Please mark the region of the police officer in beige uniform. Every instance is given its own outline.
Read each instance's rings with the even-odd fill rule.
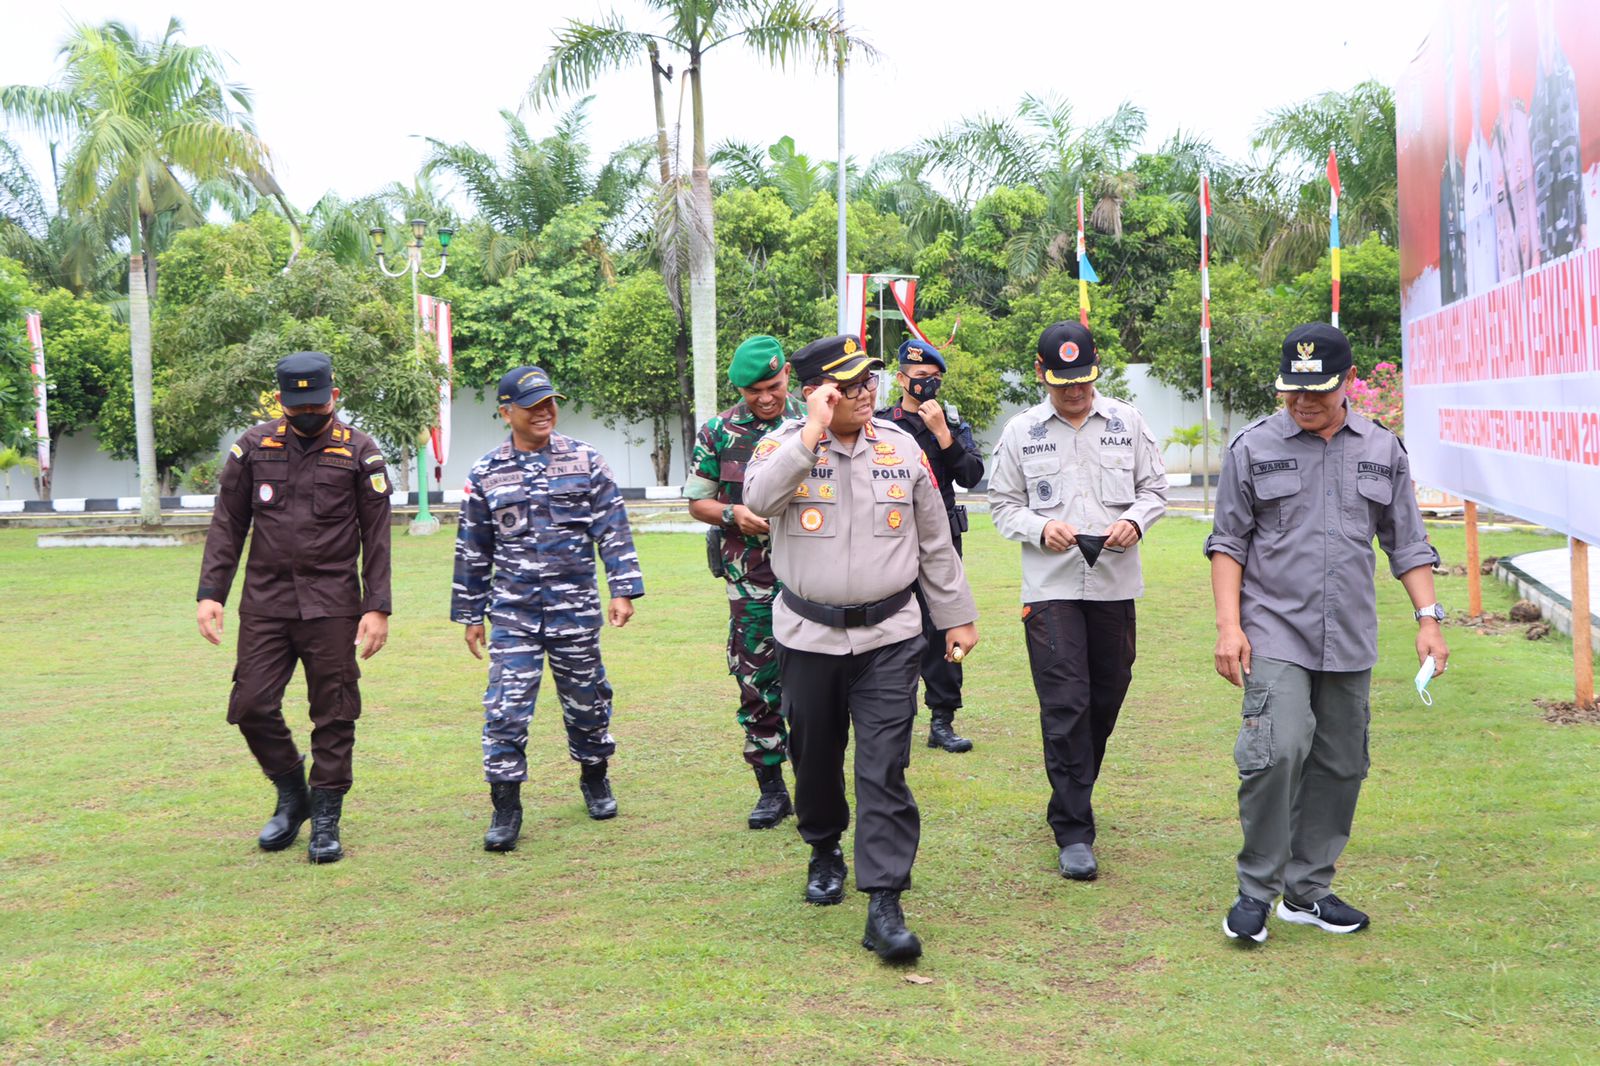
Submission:
[[[1243,846],[1237,857],[1238,896],[1223,923],[1226,935],[1247,944],[1265,941],[1271,901],[1281,894],[1279,918],[1334,933],[1352,933],[1369,925],[1369,917],[1330,891],[1336,863],[1348,841],[1361,786],[1368,769],[1369,685],[1377,657],[1374,534],[1416,609],[1418,661],[1431,658],[1441,672],[1448,657],[1431,571],[1438,560],[1419,515],[1404,447],[1392,432],[1348,408],[1345,392],[1354,374],[1349,342],[1337,328],[1319,323],[1295,328],[1284,341],[1276,386],[1285,407],[1249,425],[1227,449],[1217,495],[1213,530],[1203,547],[1211,562],[1218,637],[1214,655],[1216,672],[1244,690],[1243,716],[1234,751]]]
[[[842,764],[853,724],[857,742],[854,767],[859,823],[854,843],[858,890],[871,894],[863,944],[891,962],[920,956],[921,942],[906,928],[899,895],[908,888],[920,833],[919,811],[905,779],[924,636],[913,586],[919,582],[934,621],[945,633],[946,655],[958,660],[977,643],[976,612],[937,487],[916,438],[872,414],[879,360],[867,356],[853,336],[836,336],[809,343],[791,359],[806,398],[807,418],[789,423],[761,441],[746,472],[744,498],[749,509],[771,519],[773,567],[783,587],[772,614],[796,786],[795,806],[800,836],[813,846],[805,898],[814,905],[840,903],[847,871],[838,842],[850,822]]]
[[[1098,394],[1099,359],[1090,330],[1076,322],[1057,322],[1042,332],[1034,369],[1049,398],[1010,420],[996,446],[989,491],[993,521],[1001,535],[1022,542],[1023,619],[1031,669],[1040,705],[1045,764],[1053,792],[1046,813],[1058,846],[1061,875],[1076,880],[1092,880],[1098,875],[1092,793],[1131,678],[1136,649],[1135,600],[1143,591],[1138,542],[1166,510],[1167,482],[1158,444],[1139,412],[1129,404]]]

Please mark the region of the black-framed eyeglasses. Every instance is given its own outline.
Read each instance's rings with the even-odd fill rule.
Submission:
[[[848,384],[841,384],[839,387],[841,395],[845,398],[850,399],[858,398],[865,391],[875,392],[878,384],[876,377],[870,375],[863,380]]]

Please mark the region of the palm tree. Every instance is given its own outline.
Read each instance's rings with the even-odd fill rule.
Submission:
[[[655,32],[631,29],[614,13],[592,24],[572,19],[556,33],[556,42],[530,88],[528,98],[538,104],[567,93],[584,91],[602,74],[648,60],[651,68],[657,123],[657,147],[668,189],[681,186],[681,178],[665,173],[667,146],[662,81],[671,74],[659,61],[662,47],[684,54],[692,109],[693,161],[690,175],[687,236],[696,421],[703,421],[716,414],[716,291],[713,204],[704,117],[704,61],[706,54],[723,44],[738,41],[780,68],[792,60],[810,59],[821,65],[854,48],[871,57],[872,48],[853,36],[820,6],[800,0],[646,0],[662,18]],[[678,236],[662,242],[667,249],[677,248]],[[673,203],[682,203],[677,193],[667,192]]]
[[[59,53],[63,65],[57,82],[47,86],[12,85],[0,90],[0,111],[49,135],[69,138],[60,199],[68,210],[114,209],[123,215],[130,246],[129,293],[133,387],[136,413],[142,520],[149,526],[161,523],[152,410],[152,376],[149,302],[155,264],[145,258],[159,215],[183,207],[199,213],[185,182],[224,181],[274,197],[293,219],[270,172],[268,152],[249,119],[250,99],[246,89],[226,81],[221,59],[209,49],[181,43],[182,23],[172,18],[160,40],[143,40],[120,21],[94,25],[75,23]]]
[[[1270,113],[1253,138],[1253,148],[1269,153],[1268,194],[1277,216],[1262,258],[1262,277],[1267,281],[1311,269],[1329,243],[1329,190],[1323,173],[1330,148],[1337,153],[1342,190],[1339,205],[1341,229],[1351,234],[1375,233],[1392,247],[1398,239],[1396,116],[1393,91],[1378,81],[1365,81],[1346,92],[1330,92]]]
[[[636,228],[640,191],[645,183],[650,148],[643,142],[632,143],[615,153],[597,172],[590,167],[590,148],[586,140],[587,108],[593,97],[585,97],[560,117],[551,136],[536,140],[515,112],[500,112],[508,130],[504,165],[468,143],[450,144],[430,138],[431,151],[423,169],[424,175],[442,171],[455,177],[490,227],[484,258],[485,280],[497,281],[536,259],[538,233],[562,208],[593,198],[604,204],[611,221],[607,235],[614,237]],[[602,255],[603,269],[609,270],[609,255]]]
[[[1027,282],[1064,265],[1074,255],[1077,197],[1081,189],[1087,207],[1086,225],[1120,238],[1123,202],[1133,194],[1139,182],[1129,166],[1148,126],[1142,110],[1127,102],[1093,125],[1078,126],[1069,101],[1031,95],[1025,96],[1012,117],[980,116],[963,120],[935,137],[920,153],[950,181],[961,202],[969,205],[991,189],[1003,186],[1032,187],[1044,194],[1048,207],[1036,225],[1014,236],[1006,250],[1013,282]]]
[[[770,187],[776,189],[792,212],[803,212],[820,193],[833,191],[836,164],[829,162],[813,163],[807,155],[797,152],[792,137],[784,136],[765,149],[737,141],[724,142],[713,151],[710,162],[722,170],[722,178],[714,184],[719,192],[726,188],[747,187],[755,189]]]
[[[0,133],[0,254],[23,262],[30,276],[46,288],[65,287],[76,295],[107,292],[121,284],[126,262],[113,246],[118,235],[114,221],[104,211],[67,213],[50,210],[48,196],[12,141]]]

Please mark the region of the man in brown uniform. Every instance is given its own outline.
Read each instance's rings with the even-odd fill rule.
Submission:
[[[312,819],[310,862],[334,862],[343,857],[338,828],[344,794],[351,785],[355,722],[361,710],[355,647],[368,659],[386,643],[390,611],[390,492],[382,453],[371,438],[334,418],[337,398],[329,355],[303,351],[282,359],[275,370],[284,417],[252,427],[233,445],[222,472],[199,579],[197,620],[202,635],[213,644],[220,644],[225,602],[248,530],[255,526],[239,614],[237,658],[228,714],[278,793],[277,808],[258,838],[261,849],[275,851],[291,846],[308,815]],[[310,698],[312,762],[309,797],[303,762],[281,712],[282,697],[297,662],[303,664]]]

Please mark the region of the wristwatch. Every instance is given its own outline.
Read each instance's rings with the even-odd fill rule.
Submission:
[[[1442,606],[1436,602],[1414,611],[1414,618],[1419,622],[1425,618],[1431,618],[1442,623],[1446,615]]]
[[[721,512],[722,524],[730,527],[735,525],[734,512],[734,505],[725,505]]]

